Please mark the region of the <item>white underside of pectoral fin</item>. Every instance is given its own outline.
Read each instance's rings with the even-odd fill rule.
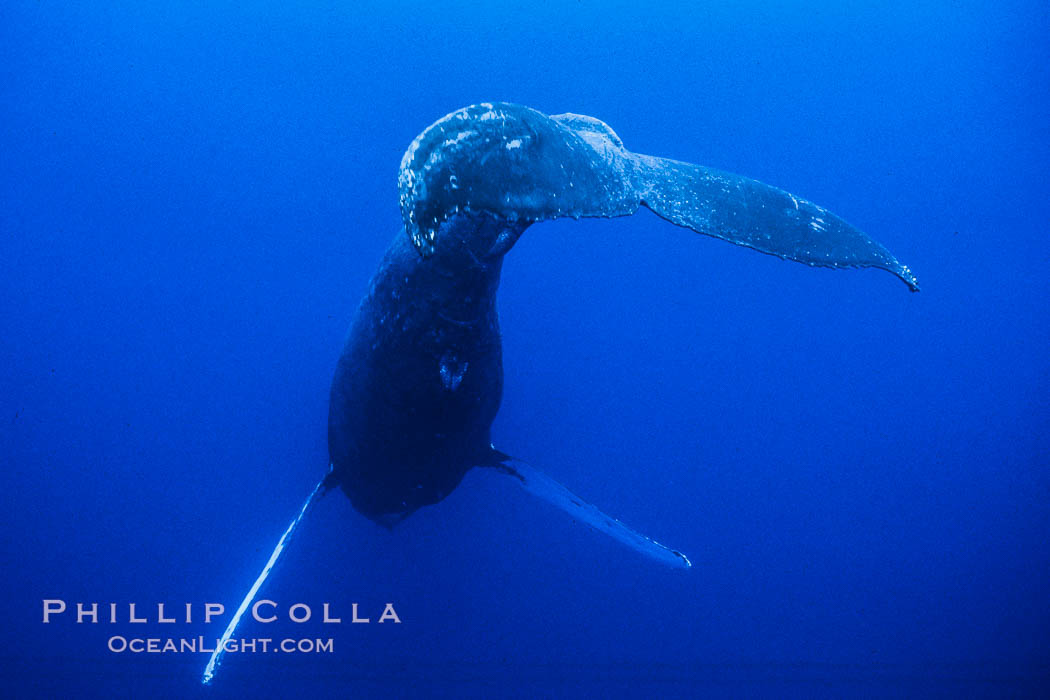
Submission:
[[[572,517],[609,536],[636,551],[669,566],[677,568],[691,568],[691,563],[686,555],[663,545],[631,528],[575,495],[564,486],[526,463],[508,456],[493,467],[513,478],[531,494],[561,509]]]

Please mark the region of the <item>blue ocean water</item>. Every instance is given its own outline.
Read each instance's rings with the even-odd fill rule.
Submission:
[[[6,697],[575,696],[1039,696],[1050,684],[1050,391],[1046,224],[1050,219],[1050,8],[1039,2],[633,4],[587,0],[562,5],[382,2],[54,3],[8,1],[0,11],[0,451],[3,457],[0,694]],[[645,211],[625,219],[543,223],[529,229],[506,259],[500,295],[507,385],[493,440],[637,529],[690,555],[691,571],[665,570],[494,477],[471,473],[451,496],[388,532],[359,516],[338,492],[319,502],[264,589],[281,619],[244,625],[245,638],[333,638],[331,654],[229,653],[213,686],[199,685],[207,654],[109,652],[110,638],[215,637],[325,468],[328,386],[352,313],[400,223],[395,174],[406,145],[445,112],[488,99],[592,115],[610,123],[630,150],[710,165],[776,185],[827,207],[887,246],[920,277],[918,295],[884,272],[810,269],[673,227]],[[101,622],[76,624],[75,603],[99,603]],[[70,610],[43,625],[43,600],[64,599]],[[287,617],[293,604],[309,604],[315,617],[298,625]],[[224,603],[227,616],[204,625],[204,604]],[[178,623],[157,623],[156,603],[180,611]],[[402,622],[377,624],[386,602]],[[324,602],[344,624],[319,622]],[[353,603],[371,624],[349,624]],[[129,602],[150,622],[128,622]]]

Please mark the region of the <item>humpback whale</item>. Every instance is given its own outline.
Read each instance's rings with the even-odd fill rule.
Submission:
[[[632,215],[642,205],[672,224],[806,265],[834,268],[871,267],[889,271],[917,292],[917,279],[887,249],[833,213],[802,198],[757,181],[702,166],[629,152],[608,124],[576,113],[549,116],[525,106],[483,103],[452,112],[421,132],[404,154],[397,178],[402,225],[382,260],[355,315],[331,383],[328,431],[329,469],[290,524],[223,635],[227,640],[310,506],[330,489],[340,488],[358,512],[387,528],[449,495],[472,468],[492,469],[598,530],[660,562],[683,569],[691,566],[687,556],[656,542],[608,516],[538,470],[492,445],[490,428],[500,406],[503,384],[501,341],[496,301],[503,258],[529,225],[561,217],[614,217]],[[204,674],[209,683],[223,655],[220,643]]]

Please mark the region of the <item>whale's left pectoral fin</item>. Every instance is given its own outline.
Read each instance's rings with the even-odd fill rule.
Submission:
[[[576,520],[583,522],[593,528],[608,535],[638,552],[669,566],[677,568],[690,568],[691,564],[688,558],[682,553],[667,547],[639,533],[580,498],[556,481],[522,461],[494,449],[492,462],[487,465],[511,477],[528,492],[559,508]]]

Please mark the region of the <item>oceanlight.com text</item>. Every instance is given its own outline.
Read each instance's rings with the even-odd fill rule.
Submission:
[[[220,642],[220,639],[207,639],[203,636],[188,638],[127,638],[118,634],[109,638],[107,645],[110,652],[118,653],[213,653]],[[250,638],[238,639],[232,638],[225,641],[223,648],[226,653],[255,653],[259,652],[280,653],[334,653],[333,638],[288,638],[277,640],[270,638]]]

